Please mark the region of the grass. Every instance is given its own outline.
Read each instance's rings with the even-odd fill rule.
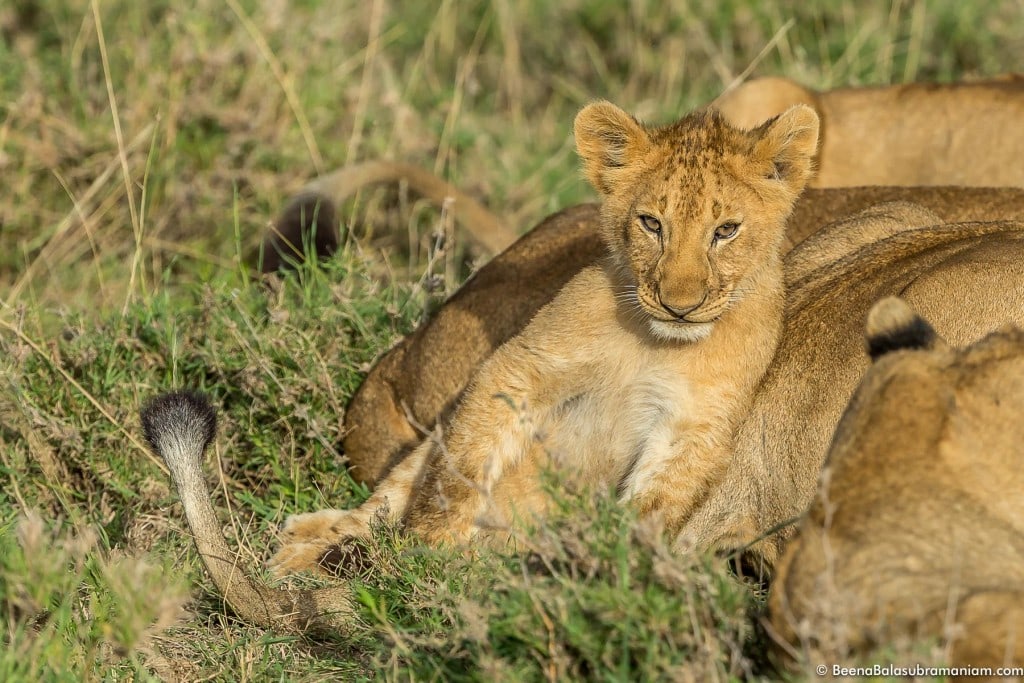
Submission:
[[[566,502],[566,514],[520,542],[520,553],[465,563],[390,537],[381,540],[380,573],[361,579],[362,628],[333,642],[281,636],[248,627],[228,615],[201,572],[162,468],[141,445],[136,411],[144,399],[169,387],[190,386],[210,392],[223,414],[217,449],[210,463],[227,532],[256,566],[268,556],[276,526],[290,513],[354,503],[367,494],[349,480],[337,452],[344,406],[369,363],[443,298],[430,275],[435,212],[387,192],[369,193],[344,216],[352,237],[336,262],[262,285],[249,278],[246,264],[273,212],[312,174],[362,158],[391,157],[430,167],[472,192],[523,229],[557,208],[591,197],[580,180],[569,132],[574,111],[593,98],[606,97],[650,120],[665,121],[707,100],[744,74],[784,74],[818,87],[990,75],[1019,67],[1024,23],[1019,3],[730,1],[710,5],[640,1],[625,7],[598,1],[474,0],[335,2],[9,0],[0,6],[0,287],[0,615],[4,624],[0,677],[9,680],[149,679],[300,680],[381,676],[394,679],[731,679],[751,676],[762,647],[748,617],[761,600],[711,559],[674,557],[627,514],[601,496]]]

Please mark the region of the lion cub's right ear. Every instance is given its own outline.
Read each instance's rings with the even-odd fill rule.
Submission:
[[[934,330],[931,325],[899,297],[890,296],[882,299],[872,306],[868,314],[866,326],[866,337],[869,355],[873,361],[890,352],[901,350],[941,350],[949,348],[947,344]]]
[[[605,195],[612,194],[617,184],[617,176],[621,171],[640,159],[649,151],[651,143],[647,132],[635,118],[607,101],[600,101],[588,105],[579,112],[574,123],[574,134],[578,153],[583,161],[584,171],[588,180],[597,191]]]

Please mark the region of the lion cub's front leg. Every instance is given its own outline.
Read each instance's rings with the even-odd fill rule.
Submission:
[[[624,483],[622,500],[629,502],[642,517],[654,517],[660,520],[669,538],[674,538],[716,482],[722,478],[731,458],[732,436],[729,417],[721,414],[718,419],[676,425],[664,434],[655,436],[652,441],[662,441],[644,453]]]
[[[538,414],[544,408],[535,401],[536,392],[517,378],[512,380],[500,370],[501,362],[482,369],[453,418],[444,441],[434,446],[434,457],[430,458],[422,487],[412,503],[407,520],[407,527],[429,543],[461,544],[475,536],[478,518],[488,505],[494,485],[526,455],[533,437]]]
[[[318,571],[324,569],[325,559],[333,549],[353,539],[368,538],[371,532],[371,524],[378,516],[396,523],[404,516],[414,493],[421,485],[427,459],[431,454],[432,441],[428,439],[395,467],[361,506],[350,510],[331,509],[289,516],[282,528],[281,533],[282,545],[267,564],[272,572],[279,576],[306,570]]]
[[[274,575],[279,576],[305,571],[317,571],[327,569],[327,559],[332,549],[348,541],[369,536],[369,519],[362,512],[362,507],[351,510],[339,510],[331,509],[289,516],[281,530],[281,546],[268,562],[268,567]]]
[[[595,350],[578,347],[565,352],[561,334],[549,333],[566,314],[553,302],[535,318],[537,326],[500,347],[480,369],[441,438],[431,436],[391,471],[365,503],[354,510],[327,510],[292,517],[286,522],[282,535],[283,545],[271,560],[270,567],[278,574],[320,568],[325,555],[348,538],[367,538],[370,534],[370,522],[386,507],[389,520],[404,521],[406,528],[430,543],[463,543],[475,535],[477,519],[488,503],[493,486],[529,452],[540,416],[572,392],[595,371],[591,364]],[[585,281],[576,286],[592,289],[594,285]]]
[[[454,414],[427,467],[423,485],[410,507],[406,526],[429,543],[464,543],[476,534],[480,517],[494,501],[494,486],[528,457],[539,429],[553,408],[583,389],[599,369],[601,338],[594,330],[566,329],[568,310],[575,307],[574,291],[593,292],[605,282],[598,268],[583,271],[540,313],[521,335],[503,345],[481,367]],[[529,508],[536,492],[523,490],[520,497],[516,491],[504,492],[505,498]],[[527,487],[531,483],[529,477],[516,479],[509,485]]]

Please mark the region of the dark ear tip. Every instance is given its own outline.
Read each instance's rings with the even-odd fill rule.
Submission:
[[[886,297],[875,304],[869,312],[866,327],[866,337],[869,356],[874,360],[888,353],[899,350],[929,349],[934,347],[938,338],[932,326],[913,310],[908,304],[898,297]]]
[[[301,194],[292,199],[282,211],[271,230],[263,240],[263,259],[260,270],[264,273],[278,271],[304,259],[308,247],[312,247],[319,258],[331,256],[337,249],[339,241],[337,226],[336,210],[332,201],[322,194],[312,192]]]

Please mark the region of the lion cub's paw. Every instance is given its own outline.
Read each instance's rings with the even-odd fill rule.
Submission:
[[[281,546],[268,563],[268,568],[276,577],[303,571],[322,573],[336,570],[340,560],[334,556],[338,554],[338,549],[347,546],[346,542],[356,538],[366,538],[370,536],[369,524],[363,515],[358,515],[352,510],[324,510],[316,512],[292,515],[286,521],[281,530]]]
[[[331,552],[332,543],[306,543],[298,542],[283,544],[267,563],[268,568],[273,575],[279,578],[291,574],[308,571],[320,574],[329,573],[324,561],[325,557]]]
[[[369,525],[364,516],[355,514],[356,510],[336,510],[331,509],[314,512],[292,515],[285,522],[281,530],[281,539],[283,543],[294,543],[298,542],[309,543],[333,543],[345,537],[362,536],[369,536]]]

